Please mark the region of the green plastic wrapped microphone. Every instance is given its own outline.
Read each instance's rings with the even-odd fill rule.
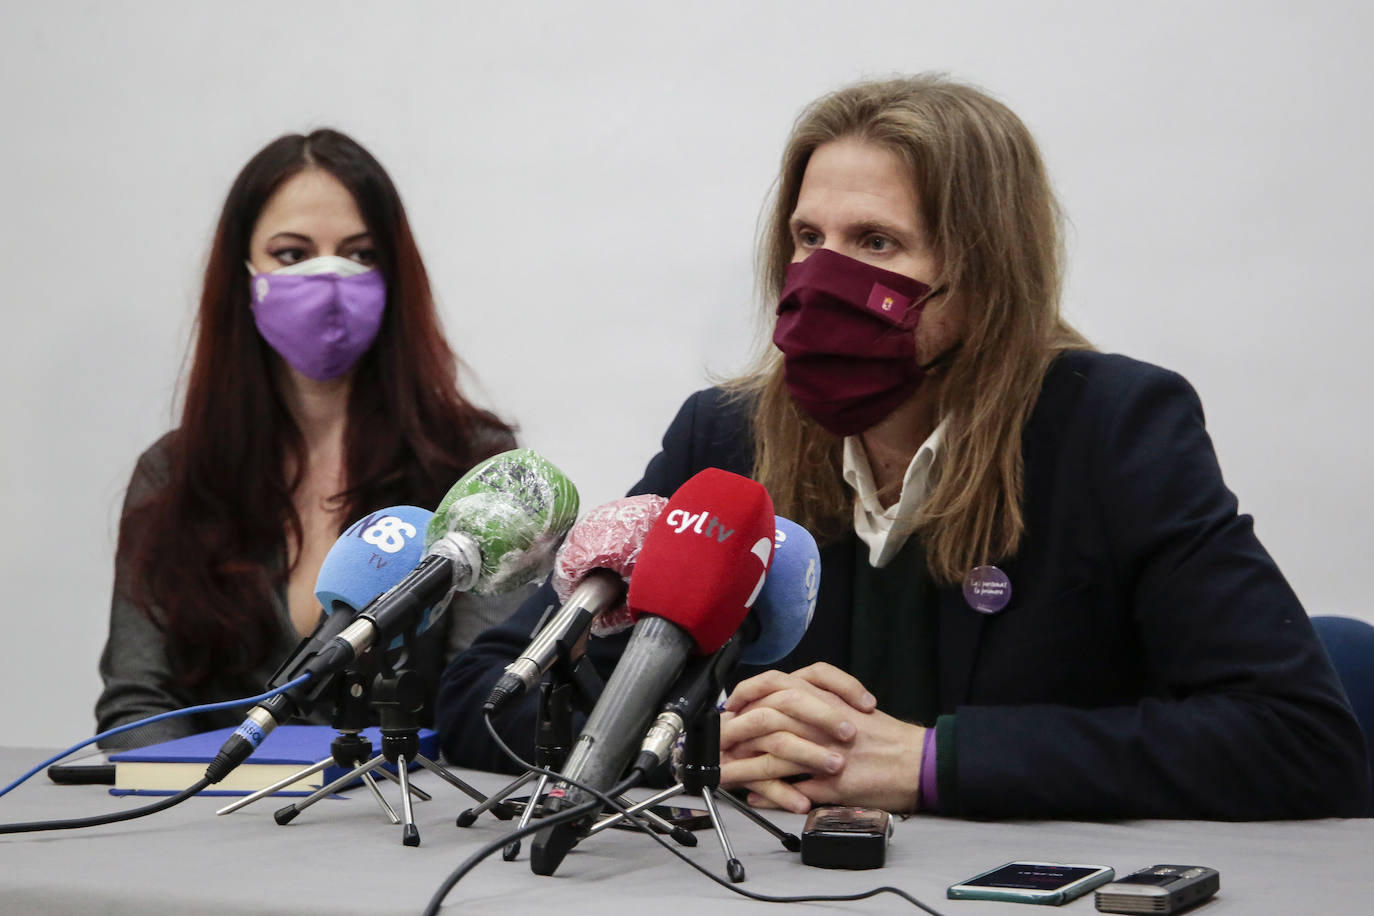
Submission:
[[[517,449],[498,454],[475,466],[451,488],[434,512],[426,533],[426,551],[462,560],[471,570],[470,582],[455,582],[455,589],[486,595],[500,594],[549,573],[557,547],[578,516],[579,500],[575,486],[558,468],[531,449]]]

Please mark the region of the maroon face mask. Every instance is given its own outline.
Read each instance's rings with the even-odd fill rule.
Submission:
[[[793,399],[820,425],[837,436],[854,435],[873,426],[911,396],[927,373],[916,363],[914,332],[932,289],[920,281],[870,265],[826,249],[818,249],[801,262],[789,264],[772,340],[784,355],[784,380]]]

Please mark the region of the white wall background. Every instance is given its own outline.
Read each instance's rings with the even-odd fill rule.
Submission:
[[[206,248],[229,181],[251,154],[276,135],[328,124],[352,133],[383,161],[401,190],[442,303],[447,329],[490,405],[522,424],[523,439],[569,471],[592,506],[632,484],[683,396],[742,363],[752,331],[752,251],[756,225],[791,118],[813,97],[859,77],[939,68],[989,88],[1020,113],[1040,140],[1071,221],[1068,314],[1098,344],[1183,371],[1201,392],[1228,481],[1311,612],[1374,618],[1369,589],[1371,331],[1374,61],[1368,52],[1374,8],[1358,2],[969,2],[542,3],[6,2],[0,34],[0,315],[0,427],[3,431],[0,683],[7,743],[64,746],[91,732],[120,498],[137,454],[169,426]]]

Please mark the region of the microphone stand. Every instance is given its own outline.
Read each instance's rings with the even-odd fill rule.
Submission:
[[[781,842],[784,848],[792,852],[800,851],[801,841],[795,834],[787,833],[730,793],[720,789],[720,716],[714,706],[709,705],[686,726],[683,748],[683,764],[680,782],[627,809],[630,815],[640,815],[645,809],[686,793],[701,795],[714,831],[726,860],[726,869],[731,882],[738,883],[745,880],[745,867],[735,855],[721,819],[717,802],[724,801]],[[598,822],[589,829],[588,835],[594,834],[623,819],[625,815],[617,814]]]
[[[419,751],[418,733],[423,702],[423,687],[417,674],[407,669],[379,672],[373,683],[373,704],[379,712],[382,741],[381,753],[313,793],[301,802],[287,805],[273,813],[277,824],[285,825],[316,802],[354,780],[379,770],[386,774],[385,764],[392,764],[396,769],[395,777],[402,791],[403,846],[420,846],[420,836],[414,822],[411,793],[427,795],[410,783],[408,766],[413,761],[474,799],[485,802],[486,797]]]
[[[572,717],[574,702],[585,712],[594,704],[604,685],[584,653],[571,666],[560,661],[554,665],[540,685],[536,725],[535,766],[545,770],[557,770],[562,767],[573,744]],[[549,787],[550,777],[528,769],[476,807],[465,810],[456,818],[457,827],[470,827],[484,811],[491,810],[499,817],[505,799],[533,780],[537,782],[522,811],[516,830],[526,827],[538,811],[542,817],[542,805]],[[690,831],[673,825],[652,811],[638,812],[657,832],[670,835],[683,846],[696,846],[696,838]],[[502,854],[505,861],[514,861],[519,855],[521,841],[515,840],[504,846]]]
[[[330,744],[331,755],[297,772],[231,803],[216,811],[218,815],[229,814],[300,781],[323,771],[333,764],[350,771],[364,763],[372,752],[371,742],[360,734],[369,722],[368,711],[371,705],[370,683],[375,673],[351,667],[340,676],[334,690],[334,711],[330,721],[339,734]],[[380,791],[371,771],[359,775],[392,824],[400,824],[400,819]],[[431,796],[418,786],[411,786],[410,791],[422,800],[430,800]],[[395,783],[400,783],[399,777],[384,767],[379,774]]]

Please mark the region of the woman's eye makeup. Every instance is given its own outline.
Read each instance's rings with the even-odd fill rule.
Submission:
[[[376,264],[378,259],[378,255],[376,249],[371,247],[365,247],[343,251],[341,255],[364,265],[372,266]]]
[[[279,248],[272,248],[267,251],[268,255],[283,264],[287,265],[294,264],[306,259],[307,253],[305,249],[298,247],[288,246],[284,246]]]

